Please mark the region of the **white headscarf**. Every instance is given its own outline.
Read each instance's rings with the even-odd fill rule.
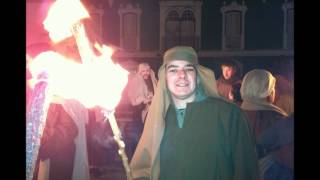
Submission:
[[[243,100],[243,102],[241,106],[242,109],[247,110],[271,110],[276,111],[286,116],[287,116],[287,113],[280,108],[267,101],[267,97],[275,93],[275,88],[276,78],[268,71],[260,69],[255,69],[250,71],[244,76],[240,90],[241,96]]]

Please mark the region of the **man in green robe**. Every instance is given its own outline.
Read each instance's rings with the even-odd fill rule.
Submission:
[[[163,64],[158,71],[159,80],[145,124],[144,130],[130,165],[133,179],[164,180],[254,180],[259,178],[258,171],[257,156],[254,148],[253,139],[250,135],[249,128],[243,112],[234,104],[227,102],[218,96],[214,72],[198,64],[198,60],[197,55],[193,48],[184,46],[177,46],[166,51]]]

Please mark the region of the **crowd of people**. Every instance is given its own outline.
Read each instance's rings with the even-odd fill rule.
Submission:
[[[221,63],[221,75],[216,81],[216,75],[211,69],[199,64],[198,55],[192,47],[182,46],[176,46],[166,51],[163,57],[163,63],[158,70],[157,77],[150,65],[146,61],[138,64],[135,71],[130,74],[125,98],[130,105],[132,120],[129,125],[135,131],[130,146],[129,158],[132,178],[138,180],[159,180],[232,179],[292,180],[294,176],[293,152],[294,148],[293,130],[294,124],[294,110],[293,87],[290,81],[283,76],[273,74],[269,71],[264,69],[253,69],[242,75],[242,63],[234,59],[229,59]],[[98,107],[90,110],[77,101],[55,96],[50,103],[46,123],[41,142],[36,168],[33,180],[90,180],[90,164],[104,166],[99,157],[106,157],[103,150],[92,150],[91,146],[93,141],[97,142],[107,148],[113,140],[110,132],[105,135],[110,129],[106,128],[103,115]],[[28,95],[28,101],[32,101],[32,95]],[[32,94],[29,86],[27,93]]]

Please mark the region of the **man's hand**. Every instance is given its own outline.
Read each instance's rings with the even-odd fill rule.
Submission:
[[[145,104],[151,103],[153,97],[153,93],[151,92],[150,91],[147,97],[144,101],[144,105]]]

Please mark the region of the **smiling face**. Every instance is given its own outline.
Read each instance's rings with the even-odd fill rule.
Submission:
[[[193,64],[190,63],[186,61],[180,60],[174,60],[169,62],[166,66],[166,78],[167,86],[169,90],[171,93],[173,100],[193,100],[195,99],[196,79],[196,70]]]

